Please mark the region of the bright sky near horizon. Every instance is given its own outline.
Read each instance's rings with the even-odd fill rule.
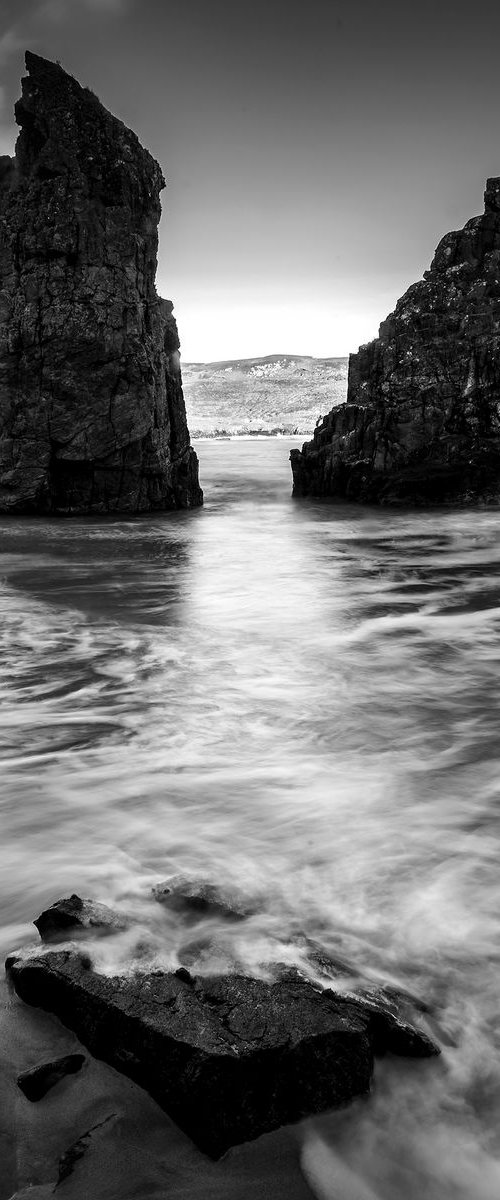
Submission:
[[[12,153],[16,132],[13,115],[26,48],[58,61],[130,127],[161,163],[167,179],[160,237],[158,291],[174,301],[185,361],[204,361],[282,353],[342,356],[373,336],[400,294],[427,268],[439,238],[481,210],[485,177],[500,174],[500,72],[498,68],[500,9],[497,0],[477,0],[472,8],[455,0],[347,0],[252,0],[251,5],[232,0],[0,0],[0,153]]]

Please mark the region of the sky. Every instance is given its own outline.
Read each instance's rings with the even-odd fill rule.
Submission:
[[[246,5],[239,0],[0,0],[0,153],[12,153],[16,135],[12,106],[19,95],[25,48],[58,61],[132,129],[160,162],[168,183],[163,194],[157,289],[174,302],[184,361],[208,361],[282,353],[344,356],[372,337],[402,292],[427,269],[440,236],[482,210],[485,177],[500,174],[500,5],[497,0],[454,0],[254,0]]]

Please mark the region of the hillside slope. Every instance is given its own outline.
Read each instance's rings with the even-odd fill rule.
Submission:
[[[189,426],[192,436],[211,436],[217,431],[232,434],[243,434],[255,431],[305,434],[313,430],[319,416],[345,400],[347,381],[347,358],[316,358],[305,356],[273,355],[268,357],[224,361],[212,363],[184,363],[182,368],[183,384]]]

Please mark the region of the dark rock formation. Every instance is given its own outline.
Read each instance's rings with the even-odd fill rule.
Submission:
[[[40,1100],[59,1082],[68,1075],[79,1073],[85,1061],[85,1056],[80,1054],[71,1054],[62,1057],[52,1062],[41,1064],[22,1073],[18,1076],[18,1085],[29,1101],[36,1102]]]
[[[170,907],[197,916],[218,916],[230,920],[241,920],[250,915],[253,910],[244,897],[233,889],[227,894],[219,887],[206,880],[200,879],[189,879],[181,874],[154,886],[151,892],[157,901]]]
[[[205,1152],[216,1158],[230,1146],[305,1115],[346,1101],[368,1089],[372,1070],[370,1019],[355,1007],[314,989],[302,980],[272,984],[242,977],[195,978],[193,986],[172,974],[155,973],[130,979],[104,978],[85,968],[77,955],[61,952],[19,962],[10,969],[13,981],[20,998],[56,1013],[91,1050],[142,1085]]]
[[[178,336],[171,303],[158,297],[155,288],[160,192],[165,183],[159,166],[131,132],[59,66],[27,52],[21,99],[16,106],[16,119],[21,128],[14,159],[0,158],[0,511],[14,513],[80,513],[141,512],[201,504],[196,455],[190,446],[180,376]]]
[[[125,919],[104,904],[90,900],[81,898],[76,894],[60,899],[41,913],[39,917],[33,922],[44,942],[62,941],[77,932],[91,929],[97,934],[115,933],[128,927]]]
[[[438,1049],[430,1037],[414,1025],[415,1009],[415,1001],[404,995],[388,988],[374,988],[370,989],[365,987],[346,994],[346,998],[354,1002],[364,1011],[371,1014],[371,1021],[374,1038],[374,1054],[391,1053],[398,1056],[423,1058],[432,1056],[438,1053]]]
[[[385,1025],[382,1010],[313,986],[296,972],[272,983],[237,975],[212,977],[191,976],[188,972],[143,974],[121,979],[98,976],[78,954],[65,951],[9,961],[11,978],[21,999],[55,1013],[94,1053],[142,1085],[199,1147],[215,1159],[231,1146],[301,1117],[343,1104],[369,1089],[375,1047],[422,1056],[440,1053],[433,1043],[414,1028],[404,1047],[391,1022]]]
[[[336,496],[361,502],[421,504],[455,502],[499,501],[500,495],[500,179],[487,180],[484,214],[468,221],[463,230],[445,235],[423,280],[411,286],[381,326],[378,338],[350,357],[347,403],[333,409],[317,428],[312,441],[291,453],[295,496]]]

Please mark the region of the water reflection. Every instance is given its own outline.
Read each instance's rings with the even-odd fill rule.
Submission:
[[[183,528],[196,514],[174,514],[164,528],[149,525],[143,520],[96,524],[85,521],[33,522],[13,520],[10,525],[4,521],[0,526],[0,559],[3,577],[13,587],[48,603],[84,611],[86,617],[147,624],[174,622],[187,583],[190,537],[183,534]]]

